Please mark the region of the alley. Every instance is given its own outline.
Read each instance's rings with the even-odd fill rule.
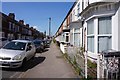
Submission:
[[[19,78],[77,78],[77,77],[72,67],[67,61],[68,60],[65,60],[60,51],[58,47],[53,43],[52,42],[49,50],[45,52],[40,54],[41,53],[37,53],[36,56],[37,57],[43,57],[44,59],[45,60],[33,68],[28,70],[28,71],[25,72],[20,75]]]

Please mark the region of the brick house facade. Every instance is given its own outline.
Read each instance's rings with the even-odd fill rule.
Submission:
[[[15,20],[15,14],[13,13],[9,13],[9,15],[3,14],[5,13],[0,13],[1,16],[0,16],[2,20],[1,21],[2,25],[1,23],[1,30],[0,31],[1,37],[5,37],[9,39],[34,39],[38,38],[42,39],[44,36],[42,35],[45,35],[41,32],[40,32],[32,27],[29,26],[29,24],[24,24],[24,21],[22,20],[18,20],[20,21]]]

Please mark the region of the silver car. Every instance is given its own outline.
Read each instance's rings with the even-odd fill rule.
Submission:
[[[0,50],[0,67],[12,68],[16,68],[20,67],[25,64],[25,62],[34,57],[35,55],[35,48],[34,44],[30,41],[24,40],[12,40],[12,41],[4,45]]]

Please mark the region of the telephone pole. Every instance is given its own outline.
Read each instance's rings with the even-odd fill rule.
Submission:
[[[51,16],[49,19],[49,37],[51,37]]]

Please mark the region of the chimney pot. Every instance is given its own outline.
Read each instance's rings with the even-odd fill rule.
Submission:
[[[29,28],[29,24],[25,24],[27,25],[25,26]]]
[[[11,19],[15,19],[15,14],[13,13],[9,13],[9,15],[8,15]]]
[[[24,25],[24,20],[19,20],[19,23]]]

